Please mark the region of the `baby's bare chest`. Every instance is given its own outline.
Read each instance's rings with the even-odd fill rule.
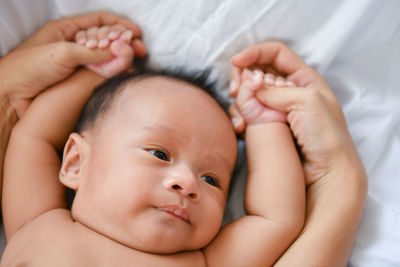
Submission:
[[[203,266],[204,262],[200,252],[192,252],[169,255],[158,255],[141,252],[124,246],[72,221],[69,214],[57,214],[56,212],[39,218],[19,230],[8,243],[1,262],[1,266],[39,266],[43,267],[50,266],[83,266],[87,267],[94,266],[105,266],[109,267],[118,266]],[[56,220],[53,216],[57,216]]]

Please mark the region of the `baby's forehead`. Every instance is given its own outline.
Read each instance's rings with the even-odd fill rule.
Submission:
[[[113,120],[115,115],[119,116],[124,112],[135,110],[137,114],[143,113],[146,108],[134,108],[148,104],[150,107],[163,106],[163,112],[169,113],[171,109],[192,106],[202,109],[206,107],[217,112],[224,110],[225,106],[221,101],[217,102],[218,97],[213,87],[214,83],[210,83],[202,76],[179,74],[145,72],[147,73],[139,74],[128,73],[111,78],[95,89],[93,94],[86,104],[75,131],[79,132],[102,128],[103,122]],[[170,105],[163,105],[167,103]]]
[[[145,76],[143,77],[139,77],[130,81],[126,85],[127,87],[134,92],[147,93],[154,93],[154,91],[160,92],[163,91],[168,91],[169,95],[175,93],[179,91],[183,91],[183,92],[188,90],[192,93],[192,90],[198,90],[202,91],[203,90],[199,87],[186,81],[171,77],[161,76]]]
[[[171,77],[157,76],[151,76],[149,77],[140,77],[127,82],[124,86],[124,88],[112,105],[117,108],[121,106],[122,102],[126,103],[127,108],[140,103],[141,105],[146,104],[155,104],[160,105],[173,102],[176,105],[171,105],[171,109],[173,106],[186,105],[195,102],[201,102],[204,104],[209,104],[218,109],[222,109],[218,104],[215,99],[199,86],[190,83],[186,81]]]

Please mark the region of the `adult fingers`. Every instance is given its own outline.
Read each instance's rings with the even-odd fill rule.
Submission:
[[[110,26],[104,26],[100,27],[97,33],[98,44],[98,48],[106,48],[110,45],[110,41],[108,38],[109,33],[111,28]]]
[[[111,26],[110,32],[108,36],[109,39],[111,40],[115,40],[119,38],[120,38],[121,34],[126,30],[125,27],[119,24]]]
[[[8,75],[4,76],[5,71],[1,73],[1,86],[4,87],[8,94],[18,99],[29,99],[35,96],[47,87],[56,83],[68,77],[75,69],[78,65],[93,64],[110,61],[114,56],[109,49],[90,49],[77,43],[67,42],[57,42],[49,44],[14,51],[3,58],[1,62],[2,69],[7,67]]]
[[[282,43],[278,42],[268,42],[251,46],[245,49],[234,56],[231,61],[234,65],[240,68],[245,68],[257,64],[265,65],[266,64],[274,65],[278,71],[288,74],[293,72],[302,67],[306,65],[301,58],[286,46]]]
[[[97,33],[99,28],[96,26],[92,26],[94,27],[90,27],[86,32],[87,38],[86,47],[91,48],[97,48],[98,42]]]
[[[259,101],[268,106],[279,111],[289,113],[294,110],[298,110],[311,104],[310,101],[320,102],[323,98],[321,94],[318,91],[311,88],[288,87],[280,88],[274,87],[270,87],[265,90],[258,90],[255,94]]]
[[[71,40],[78,29],[87,29],[94,26],[98,26],[98,27],[106,25],[111,26],[117,24],[121,25],[127,29],[132,31],[133,35],[133,38],[139,38],[142,34],[140,28],[135,24],[129,20],[120,16],[119,16],[104,12],[97,12],[99,13],[94,13],[65,18],[52,22],[52,27],[56,27],[60,28],[62,26],[70,26],[68,27],[63,27],[63,35],[65,40]]]
[[[48,22],[46,25],[30,38],[18,47],[17,49],[27,48],[59,41],[70,41],[74,40],[75,34],[80,30],[85,30],[91,27],[98,26],[96,27],[119,24],[132,31],[133,38],[140,38],[142,35],[140,28],[134,23],[123,17],[103,12],[97,12],[99,13],[94,13],[64,18]]]
[[[285,76],[287,80],[292,81],[299,86],[305,87],[312,86],[321,88],[322,83],[326,88],[326,85],[323,78],[304,62],[297,54],[284,44],[279,42],[268,42],[265,43],[254,45],[247,48],[235,55],[231,60],[233,65],[239,68],[244,68],[256,65],[261,65],[272,68],[278,74]]]
[[[307,185],[312,184],[323,176],[343,159],[339,156],[347,153],[346,151],[352,150],[353,144],[349,133],[339,104],[328,98],[318,90],[311,88],[270,88],[266,90],[260,90],[255,94],[259,101],[272,108],[287,113],[287,120],[301,150],[303,158],[303,165],[305,173]]]
[[[76,42],[82,45],[86,45],[87,39],[88,39],[86,33],[86,31],[82,30],[81,30],[77,32],[75,36],[75,42]]]
[[[274,109],[290,114],[290,112],[297,110],[301,110],[313,108],[318,104],[323,109],[327,108],[343,126],[345,123],[345,119],[340,105],[333,93],[329,90],[320,90],[313,88],[290,87],[280,88],[269,87],[271,88],[257,91],[255,95],[262,103]]]
[[[135,57],[142,57],[146,55],[147,53],[147,49],[142,40],[140,39],[134,39],[132,42],[132,46],[134,50],[135,53]]]
[[[90,49],[84,46],[82,46],[76,43],[68,42],[58,42],[50,45],[53,47],[49,51],[55,63],[61,64],[66,67],[71,68],[71,71],[76,67],[80,65],[91,64],[96,64],[100,63],[105,62],[113,58],[111,51],[107,49]]]

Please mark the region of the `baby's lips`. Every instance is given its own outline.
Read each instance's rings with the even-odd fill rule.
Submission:
[[[168,205],[166,206],[158,207],[157,209],[164,212],[168,213],[190,224],[190,217],[188,211],[184,208],[180,206],[174,205]]]

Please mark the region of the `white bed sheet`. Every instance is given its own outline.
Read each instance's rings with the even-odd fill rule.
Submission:
[[[348,266],[400,266],[400,91],[398,78],[400,74],[400,1],[394,0],[320,0],[298,1],[294,0],[246,1],[223,0],[183,1],[176,0],[162,1],[149,0],[145,1],[67,0],[54,0],[20,1],[0,0],[0,56],[5,54],[51,19],[95,11],[109,11],[124,15],[138,23],[144,32],[144,39],[149,51],[151,64],[156,67],[181,66],[194,69],[212,67],[214,76],[218,78],[221,91],[226,96],[230,69],[229,58],[246,46],[270,40],[283,41],[293,49],[309,64],[326,77],[342,105],[349,128],[368,173],[369,189],[365,210]],[[227,211],[227,217],[234,218],[242,214],[243,187],[246,173],[244,156],[241,155]]]

